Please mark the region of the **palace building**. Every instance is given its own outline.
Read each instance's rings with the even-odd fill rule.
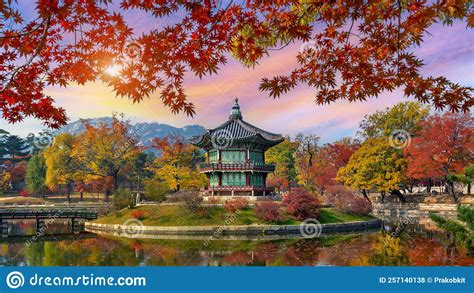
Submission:
[[[200,172],[205,173],[208,178],[208,186],[205,191],[207,195],[240,196],[262,196],[269,195],[274,189],[267,187],[266,182],[267,175],[275,170],[275,165],[265,163],[265,152],[271,147],[281,143],[284,139],[281,135],[268,132],[258,128],[244,121],[240,109],[237,97],[228,120],[216,128],[208,130],[205,134],[193,137],[190,141],[191,144],[203,148],[207,153],[207,162],[200,165]]]

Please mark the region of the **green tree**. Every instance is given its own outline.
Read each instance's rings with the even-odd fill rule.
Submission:
[[[472,183],[474,180],[474,163],[468,166],[464,169],[464,175],[466,178],[468,189],[468,195],[471,195],[471,191]]]
[[[406,201],[400,190],[407,180],[405,175],[407,163],[403,155],[401,150],[393,148],[384,136],[379,138],[371,138],[364,142],[358,150],[351,156],[347,165],[339,169],[336,179],[346,186],[358,190],[368,199],[368,191],[374,189],[380,192],[383,200],[386,192],[388,192],[399,197],[402,202]]]
[[[157,174],[151,178],[147,179],[144,180],[144,191],[146,198],[153,201],[160,202],[164,200],[167,194],[171,192],[171,187],[168,183],[167,181],[163,180],[163,178],[161,178],[160,174]]]
[[[42,153],[37,153],[32,156],[28,162],[27,167],[26,177],[25,178],[28,191],[33,194],[39,194],[43,197],[45,196],[45,192],[46,186],[45,182],[46,180],[46,167],[45,160]]]
[[[370,115],[366,115],[364,119],[360,124],[361,131],[360,133],[363,138],[369,138],[388,137],[396,131],[402,130],[407,132],[413,137],[421,128],[420,122],[424,121],[429,114],[429,107],[424,107],[418,102],[410,102],[405,102],[399,103],[390,108],[386,108],[385,111],[377,111]]]
[[[456,174],[452,173],[447,175],[447,180],[450,185],[455,186],[452,184],[457,183],[461,183],[467,185],[467,191],[468,195],[471,195],[471,186],[474,179],[474,164],[471,164],[464,169],[462,173]],[[450,189],[454,191],[454,186]]]
[[[265,158],[268,163],[272,163],[276,164],[275,172],[269,175],[268,182],[279,188],[286,188],[296,182],[297,179],[296,162],[295,154],[297,150],[297,145],[294,141],[293,143],[288,135],[285,140],[281,143],[269,149],[265,154]]]
[[[8,132],[2,129],[0,129],[0,165],[7,154],[6,141],[9,134]]]
[[[26,141],[16,135],[10,135],[6,137],[6,139],[3,145],[6,158],[14,162],[17,162],[24,159],[29,153],[29,147],[26,142]]]

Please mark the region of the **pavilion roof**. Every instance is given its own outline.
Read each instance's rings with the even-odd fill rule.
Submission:
[[[228,120],[219,126],[213,129],[209,129],[205,134],[191,138],[189,141],[190,143],[200,147],[212,146],[214,143],[214,148],[225,143],[227,147],[232,144],[242,142],[251,142],[264,145],[270,147],[278,144],[284,140],[282,135],[273,133],[263,130],[244,121],[241,114],[237,99],[236,99]]]

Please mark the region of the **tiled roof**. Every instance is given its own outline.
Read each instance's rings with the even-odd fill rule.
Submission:
[[[243,142],[248,141],[257,142],[265,145],[272,146],[281,142],[285,139],[280,134],[276,134],[263,130],[244,121],[240,112],[240,108],[238,104],[237,98],[233,107],[228,121],[213,129],[208,130],[204,135],[193,137],[189,142],[193,144],[202,147],[210,144],[213,139],[222,139],[231,140],[235,142]]]

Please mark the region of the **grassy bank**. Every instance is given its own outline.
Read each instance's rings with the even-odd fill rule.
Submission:
[[[301,223],[295,219],[289,219],[283,222],[278,223],[263,221],[257,218],[253,210],[249,209],[240,211],[234,214],[227,212],[224,208],[217,206],[203,208],[200,212],[191,212],[184,207],[177,205],[160,205],[156,206],[144,206],[133,209],[126,209],[116,212],[114,212],[94,221],[95,223],[110,224],[122,224],[126,221],[132,218],[138,213],[143,213],[141,220],[144,226],[203,226],[222,225],[225,223],[228,225],[247,225],[258,224],[263,225],[267,224],[296,225]],[[371,217],[345,214],[329,208],[325,208],[321,210],[320,222],[323,224],[328,223],[336,223],[374,219]]]

